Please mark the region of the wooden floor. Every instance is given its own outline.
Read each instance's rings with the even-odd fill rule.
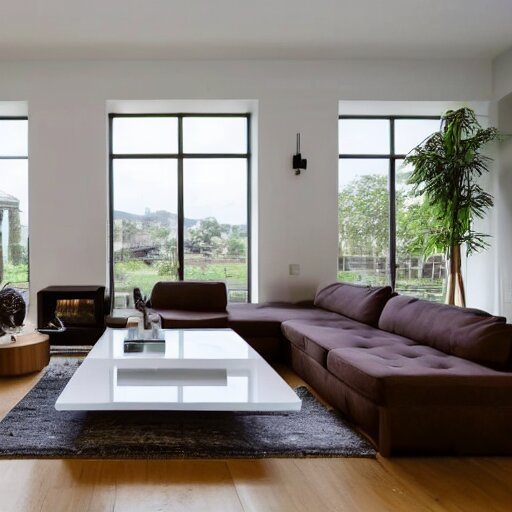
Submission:
[[[377,511],[461,511],[512,511],[512,458],[472,458],[386,459],[380,457],[376,460],[360,459],[292,459],[188,461],[28,460],[0,460],[0,512],[77,512],[215,511]],[[36,383],[40,375],[13,379],[0,379],[0,418]],[[302,384],[299,378],[283,369],[284,377],[293,385]]]

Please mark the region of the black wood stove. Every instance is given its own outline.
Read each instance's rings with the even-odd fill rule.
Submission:
[[[38,328],[49,334],[51,345],[93,345],[103,333],[105,329],[105,316],[108,312],[108,300],[105,299],[105,286],[51,286],[40,290],[37,294],[38,318]],[[62,324],[65,329],[59,328]]]

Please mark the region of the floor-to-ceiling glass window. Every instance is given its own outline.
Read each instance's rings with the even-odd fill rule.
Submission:
[[[410,169],[403,165],[403,160],[410,151],[432,133],[438,130],[440,121],[438,117],[389,116],[340,116],[339,125],[338,216],[339,229],[338,280],[375,285],[390,284],[396,291],[432,300],[441,300],[444,274],[444,255],[425,255],[421,243],[422,235],[428,223],[428,212],[421,197],[416,197],[407,181]]]
[[[28,289],[29,281],[29,254],[28,241],[29,237],[28,224],[28,121],[26,117],[0,117],[0,282],[3,287],[7,282],[11,286],[21,289]]]
[[[131,306],[133,287],[138,287],[148,296],[155,282],[162,280],[184,280],[226,281],[230,302],[248,302],[250,293],[249,272],[249,254],[250,232],[249,212],[250,154],[249,141],[250,117],[246,114],[175,114],[171,115],[111,115],[111,224],[112,284],[115,294],[116,307]]]

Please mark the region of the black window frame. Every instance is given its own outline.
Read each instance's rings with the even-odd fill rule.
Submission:
[[[247,163],[247,189],[246,193],[247,217],[247,302],[251,303],[251,278],[252,272],[251,251],[252,247],[251,226],[251,163],[252,159],[251,136],[251,113],[188,113],[182,112],[180,113],[128,113],[124,114],[114,113],[109,113],[109,135],[108,139],[109,149],[109,271],[109,285],[111,297],[111,311],[114,304],[113,298],[115,293],[114,272],[114,195],[113,164],[115,159],[173,159],[177,160],[178,218],[178,225],[177,242],[179,267],[178,272],[179,281],[184,281],[184,261],[185,257],[184,244],[184,201],[183,172],[185,159],[227,159],[231,158],[238,159],[245,158]],[[178,153],[155,153],[119,154],[113,153],[113,123],[115,118],[176,118],[178,122]],[[184,153],[183,148],[183,118],[245,118],[247,125],[247,139],[246,144],[247,152],[243,153]]]
[[[27,277],[28,287],[30,290],[30,221],[28,224],[27,249]],[[0,116],[0,121],[17,121],[15,120],[27,121],[27,129],[29,120],[28,116]],[[28,148],[26,156],[21,156],[17,155],[13,156],[7,155],[0,155],[0,160],[25,160],[29,161]],[[28,176],[28,180],[30,181],[30,176]],[[30,210],[30,203],[28,206]]]
[[[395,153],[395,121],[400,120],[436,120],[441,121],[441,116],[413,115],[338,115],[338,123],[344,119],[357,120],[385,120],[389,121],[389,140],[390,144],[389,153],[379,154],[369,153],[371,154],[354,153],[356,154],[338,152],[338,160],[347,159],[379,159],[388,161],[388,187],[389,209],[389,267],[387,272],[391,288],[395,291],[396,283],[397,260],[396,247],[396,161],[404,159],[407,155]]]

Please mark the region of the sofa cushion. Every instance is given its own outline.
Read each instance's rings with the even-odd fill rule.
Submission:
[[[284,303],[264,303],[260,304],[230,304],[227,308],[229,314],[228,321],[230,327],[242,336],[257,337],[281,337],[281,323],[289,319],[326,320],[338,319],[340,315],[311,306],[304,306],[300,304]]]
[[[378,287],[363,286],[345,283],[334,283],[319,290],[316,295],[314,302],[315,306],[338,313],[347,317],[376,327],[382,311],[386,303],[392,295],[392,290],[390,286]]]
[[[150,299],[151,307],[156,309],[163,310],[167,309],[172,310],[205,311],[225,312],[227,304],[227,295],[225,282],[211,282],[179,281],[177,282],[157,282],[153,287]]]
[[[506,324],[506,319],[502,317],[496,317],[480,310],[463,308],[436,303],[405,296],[398,296],[389,300],[382,313],[378,328],[410,338],[422,344],[429,345],[441,351],[494,368],[506,368],[509,363],[512,352],[512,325]]]
[[[217,312],[194,311],[174,310],[169,310],[151,309],[150,312],[159,314],[162,320],[162,327],[167,329],[172,328],[223,328],[227,327],[227,313]]]
[[[330,350],[341,348],[362,347],[367,348],[395,343],[399,337],[345,317],[338,315],[338,319],[334,320],[314,321],[295,320],[284,322],[281,327],[284,334],[291,344],[307,354],[321,365],[326,367],[327,355]]]
[[[327,357],[327,369],[335,376],[365,397],[380,405],[394,406],[439,404],[444,405],[512,405],[512,380],[509,374],[493,370],[470,361],[446,354],[429,346],[414,344],[411,340],[409,344],[401,343],[384,344],[367,348],[347,348],[330,350]]]

